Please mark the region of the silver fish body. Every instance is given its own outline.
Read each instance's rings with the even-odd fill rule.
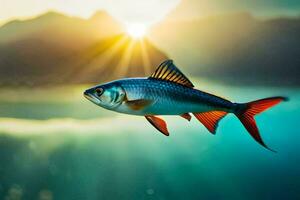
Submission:
[[[223,98],[195,89],[191,81],[174,65],[172,60],[167,60],[160,64],[153,74],[147,78],[131,78],[118,80],[96,86],[89,89],[84,92],[84,96],[93,103],[106,109],[126,114],[143,116],[160,132],[167,136],[169,135],[166,122],[155,115],[179,115],[187,120],[191,120],[192,114],[214,135],[218,126],[218,122],[229,113],[234,113],[242,123],[253,138],[264,147],[269,149],[262,139],[255,121],[254,116],[287,99],[281,96],[265,98],[245,103],[233,103]]]
[[[234,106],[234,104],[229,101],[211,94],[204,92],[178,84],[170,82],[155,79],[143,78],[133,78],[129,79],[124,79],[115,81],[107,84],[113,84],[121,86],[124,90],[126,94],[128,100],[144,99],[150,101],[151,103],[143,109],[137,110],[133,110],[124,102],[118,106],[114,108],[115,111],[128,114],[137,115],[179,115],[192,112],[197,113],[219,110],[229,112],[231,112]]]

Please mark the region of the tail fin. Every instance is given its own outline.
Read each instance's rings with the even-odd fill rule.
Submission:
[[[243,104],[237,104],[237,109],[235,113],[236,115],[250,134],[257,142],[266,148],[272,151],[274,151],[275,150],[270,149],[263,141],[261,137],[254,118],[255,115],[260,113],[281,102],[282,101],[287,101],[287,98],[283,97],[269,97],[271,98],[267,98],[258,100]]]

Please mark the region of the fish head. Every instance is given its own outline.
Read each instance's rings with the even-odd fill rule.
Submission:
[[[125,99],[126,94],[125,91],[121,85],[116,82],[110,82],[112,83],[101,84],[103,85],[98,85],[89,89],[88,89],[84,92],[84,96],[89,100],[95,104],[101,107],[112,110],[122,104],[122,103]]]

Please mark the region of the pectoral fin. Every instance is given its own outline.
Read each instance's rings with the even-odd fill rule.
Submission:
[[[189,121],[190,121],[192,117],[189,113],[185,113],[181,115],[179,115]]]
[[[148,106],[152,104],[152,101],[150,100],[143,99],[140,99],[136,100],[128,100],[124,103],[133,110],[141,110]]]
[[[162,133],[167,136],[169,136],[169,132],[168,131],[166,122],[162,119],[155,116],[145,116],[146,119],[158,130]]]

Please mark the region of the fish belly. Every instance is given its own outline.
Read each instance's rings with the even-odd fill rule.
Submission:
[[[146,107],[139,110],[133,110],[124,103],[120,106],[119,107],[117,111],[123,113],[135,115],[144,115],[142,116],[149,115],[180,115],[186,113],[194,112],[197,113],[210,111],[215,109],[204,104],[199,103],[197,104],[189,104],[184,102],[180,102],[176,100],[171,100],[167,101],[164,99],[156,98],[151,105],[147,106]]]

